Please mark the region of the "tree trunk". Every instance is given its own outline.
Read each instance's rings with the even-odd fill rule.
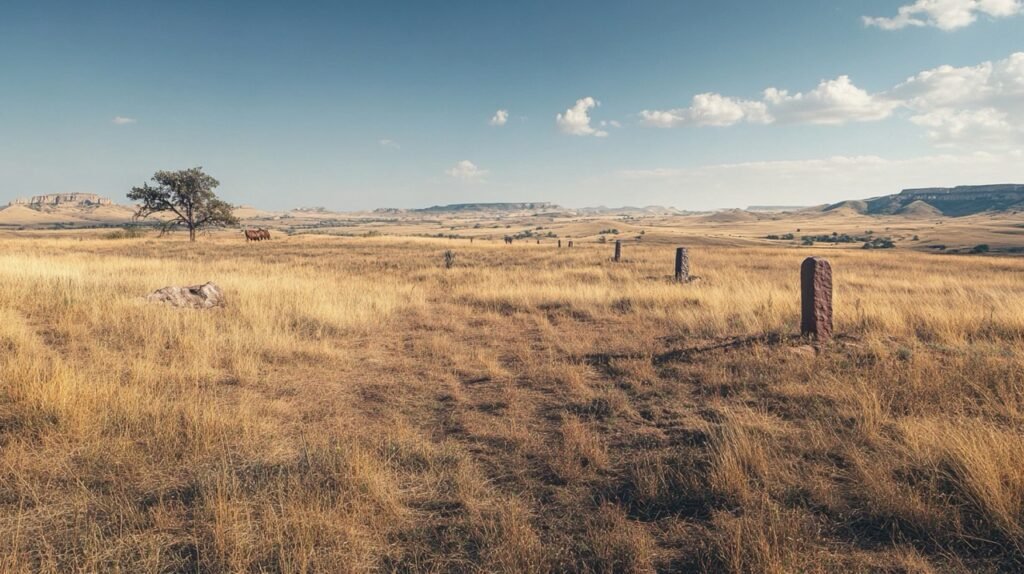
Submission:
[[[195,242],[196,238],[196,231],[194,227],[189,227],[189,232],[190,242]]]

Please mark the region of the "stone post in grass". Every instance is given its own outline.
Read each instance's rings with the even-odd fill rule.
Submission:
[[[616,240],[615,243],[614,256],[613,260],[616,262],[619,262],[621,258],[621,240]]]
[[[819,257],[809,257],[803,261],[801,268],[801,336],[813,336],[818,342],[824,342],[830,339],[833,333],[832,279],[832,272],[830,264],[826,259]]]
[[[690,269],[687,248],[683,247],[678,247],[676,251],[675,260],[675,280],[678,282],[684,283],[689,281],[689,273]]]

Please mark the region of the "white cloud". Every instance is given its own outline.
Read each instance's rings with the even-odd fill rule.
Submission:
[[[453,167],[445,171],[446,174],[454,178],[467,182],[483,182],[485,177],[489,174],[490,171],[481,169],[472,162],[468,160],[461,160]]]
[[[942,66],[921,72],[887,91],[872,93],[858,87],[845,75],[821,82],[811,91],[794,93],[776,88],[766,88],[760,101],[746,100],[711,93],[697,94],[689,107],[663,110],[644,110],[639,113],[643,125],[666,128],[688,125],[705,126],[731,126],[742,122],[761,123],[840,125],[852,122],[878,121],[891,117],[899,110],[909,111],[910,122],[928,129],[928,136],[939,145],[976,145],[988,147],[1009,147],[1024,140],[1024,52],[1018,52],[1002,60],[965,67]]]
[[[870,93],[854,85],[848,76],[842,75],[835,79],[820,82],[815,89],[805,93],[789,94],[788,91],[771,88],[765,89],[764,100],[768,105],[771,115],[781,122],[804,123],[832,125],[839,125],[853,121],[874,121],[884,119],[890,116],[899,103],[880,95]]]
[[[684,124],[687,120],[689,110],[676,108],[668,110],[641,110],[640,115],[642,124],[653,127],[668,128],[679,126]]]
[[[1024,180],[1024,153],[1019,149],[993,153],[938,154],[906,159],[889,159],[876,156],[838,156],[829,158],[735,163],[682,168],[670,168],[622,171],[614,173],[608,180],[588,182],[589,188],[600,193],[603,184],[609,189],[621,189],[625,182],[633,192],[655,201],[690,209],[705,209],[721,207],[744,207],[751,204],[764,203],[791,205],[807,205],[895,193],[905,188],[1014,181]]]
[[[909,119],[917,125],[927,128],[929,137],[939,145],[965,144],[991,146],[1011,146],[1024,141],[1024,52],[1018,52],[1002,60],[965,67],[942,66],[921,72],[895,87],[891,92],[892,96],[901,100],[904,106],[915,114]]]
[[[991,108],[984,108],[976,110],[962,110],[940,109],[911,117],[911,122],[928,129],[928,137],[939,146],[952,146],[967,140],[976,145],[982,144],[999,145],[1009,142],[1022,135],[1020,129],[1012,126],[1007,113]]]
[[[909,27],[934,27],[944,30],[953,30],[971,25],[976,21],[979,15],[985,15],[994,18],[1002,18],[1016,15],[1024,11],[1024,2],[1020,0],[918,0],[912,4],[901,6],[894,17],[863,17],[864,25],[877,27],[886,30],[897,30]]]
[[[774,120],[767,111],[766,105],[761,102],[726,97],[716,93],[703,93],[693,97],[691,104],[688,108],[678,108],[667,110],[644,110],[640,112],[642,123],[649,126],[666,128],[689,124],[701,126],[730,126],[744,121],[754,123],[770,123]]]
[[[490,125],[499,127],[504,126],[507,122],[509,118],[509,114],[508,110],[504,109],[498,109],[489,121]]]
[[[389,139],[382,139],[378,142],[381,147],[393,149],[402,149],[399,143],[393,140]]]
[[[639,113],[643,125],[666,128],[687,125],[728,127],[743,122],[761,124],[769,124],[775,122],[838,125],[853,121],[873,121],[887,118],[899,104],[881,95],[870,93],[854,85],[848,76],[841,76],[835,79],[822,81],[815,89],[808,92],[792,94],[785,90],[770,88],[764,90],[762,101],[748,100],[724,96],[717,93],[706,93],[695,95],[689,107],[664,110],[644,110]]]
[[[137,119],[133,118],[121,116],[116,116],[112,119],[112,123],[116,125],[128,125],[137,123]]]
[[[577,100],[573,107],[567,109],[565,113],[556,115],[556,124],[562,132],[568,134],[585,136],[606,137],[609,132],[597,129],[590,125],[591,120],[589,112],[600,104],[594,98],[589,96]]]

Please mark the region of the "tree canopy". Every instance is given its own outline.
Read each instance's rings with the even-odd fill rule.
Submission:
[[[164,233],[177,225],[188,229],[190,241],[195,241],[197,230],[213,227],[221,227],[238,224],[238,220],[233,214],[233,206],[217,197],[213,190],[220,184],[215,178],[203,172],[201,166],[184,170],[156,172],[151,180],[158,185],[152,186],[145,182],[141,187],[135,187],[126,195],[130,200],[141,202],[135,214],[135,218],[146,218],[153,214],[166,213],[172,216],[161,224]]]

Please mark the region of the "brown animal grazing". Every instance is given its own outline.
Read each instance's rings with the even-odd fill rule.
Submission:
[[[254,230],[244,229],[243,231],[245,238],[247,242],[252,241],[259,241],[260,239],[259,230]]]
[[[259,235],[259,239],[262,240],[270,240],[271,238],[269,230],[263,229],[262,228],[257,230],[257,232]]]

